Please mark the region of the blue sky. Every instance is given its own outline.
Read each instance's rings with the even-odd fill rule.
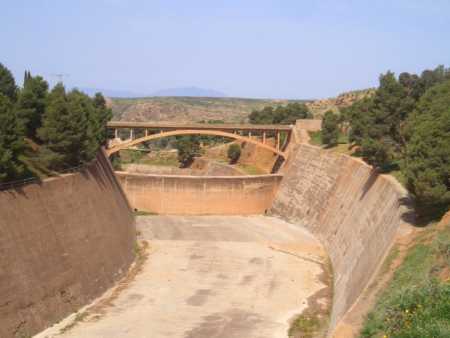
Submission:
[[[334,96],[343,91],[376,86],[379,73],[391,70],[397,73],[404,71],[416,72],[442,64],[450,67],[450,0],[364,0],[359,1],[345,0],[287,0],[283,1],[249,0],[146,0],[2,0],[0,17],[2,49],[0,53],[0,61],[21,79],[26,68],[51,80],[50,74],[59,73],[71,74],[65,81],[68,86],[91,87],[147,93],[166,88],[192,86],[219,90],[230,96],[286,98],[316,98]]]

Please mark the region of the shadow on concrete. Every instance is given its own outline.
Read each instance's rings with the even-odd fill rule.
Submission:
[[[380,174],[379,170],[372,168],[371,171],[370,175],[362,188],[363,191],[361,196],[360,199],[360,200],[364,199],[365,195],[369,192],[371,188],[374,184],[376,181],[376,180]]]

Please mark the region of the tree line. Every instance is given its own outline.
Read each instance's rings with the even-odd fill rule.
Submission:
[[[336,142],[338,129],[347,126],[349,142],[358,148],[357,152],[368,163],[385,172],[400,170],[408,189],[416,199],[418,211],[423,215],[447,210],[450,204],[450,69],[440,66],[433,70],[425,70],[420,75],[403,72],[397,77],[390,71],[380,76],[379,85],[373,96],[365,98],[342,110],[340,117],[330,112],[325,114],[322,124],[322,139],[331,146]]]
[[[250,123],[255,124],[295,124],[296,119],[300,119],[313,118],[311,113],[306,105],[302,103],[294,102],[295,103],[290,103],[284,106],[282,105],[275,107],[267,106],[260,110],[255,110],[251,112],[248,118]]]
[[[98,93],[92,98],[76,89],[67,92],[62,82],[50,89],[47,81],[42,76],[34,76],[27,70],[24,75],[23,87],[18,87],[12,73],[0,62],[0,182],[6,182],[14,180],[37,176],[42,172],[59,171],[85,163],[93,159],[100,146],[106,142],[106,123],[112,118],[112,111],[107,107],[106,102],[102,94]],[[36,168],[40,168],[38,174]]]

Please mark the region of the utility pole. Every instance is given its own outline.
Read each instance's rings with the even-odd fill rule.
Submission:
[[[58,79],[58,83],[63,83],[63,78],[71,76],[69,74],[63,73],[53,73],[55,74],[50,74],[50,76],[51,76]]]

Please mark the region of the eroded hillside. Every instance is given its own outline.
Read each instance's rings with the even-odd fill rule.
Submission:
[[[188,122],[213,121],[221,121],[231,123],[241,123],[246,121],[249,114],[254,110],[260,110],[266,106],[273,106],[284,105],[291,102],[305,102],[316,117],[320,117],[324,112],[330,109],[336,111],[343,107],[349,106],[354,102],[368,95],[372,95],[374,90],[370,90],[354,91],[341,94],[335,98],[322,99],[318,100],[292,100],[258,99],[228,98],[177,97],[163,97],[129,98],[125,99],[119,98],[110,99],[109,102],[114,113],[114,119],[118,120],[137,121],[165,121]]]

